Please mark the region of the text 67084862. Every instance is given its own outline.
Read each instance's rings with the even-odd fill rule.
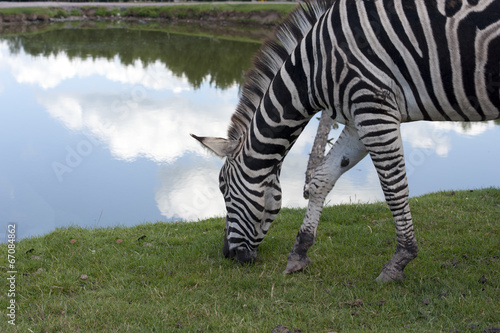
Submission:
[[[8,242],[7,251],[8,261],[7,282],[8,290],[7,294],[9,299],[7,310],[8,323],[15,326],[16,314],[16,276],[17,272],[16,267],[16,224],[12,223],[8,225],[7,233],[8,231]]]

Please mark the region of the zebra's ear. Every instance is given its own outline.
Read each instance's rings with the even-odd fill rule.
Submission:
[[[231,158],[236,150],[238,145],[238,141],[221,138],[211,137],[199,137],[193,134],[189,134],[194,138],[200,142],[200,143],[220,157],[226,157]]]

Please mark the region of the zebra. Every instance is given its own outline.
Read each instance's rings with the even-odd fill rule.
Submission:
[[[228,138],[192,136],[217,155],[226,159],[219,174],[219,184],[227,209],[223,250],[223,255],[243,263],[254,260],[259,246],[281,208],[280,170],[285,156],[315,113],[323,110],[345,127],[324,160],[315,170],[305,190],[309,200],[304,219],[288,257],[285,273],[293,273],[304,269],[311,264],[306,252],[315,242],[318,224],[325,198],[341,175],[369,154],[376,169],[387,204],[393,215],[397,239],[396,250],[377,278],[379,282],[399,281],[404,279],[404,267],[417,256],[418,249],[408,200],[409,194],[400,128],[400,123],[415,121],[486,121],[500,118],[500,0],[311,0],[302,4],[275,30],[274,37],[265,43],[255,57],[253,67],[247,74],[239,102],[228,129]]]

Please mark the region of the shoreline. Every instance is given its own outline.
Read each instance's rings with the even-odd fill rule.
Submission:
[[[260,3],[246,2],[196,3],[174,3],[170,2],[166,3],[128,3],[103,3],[45,2],[10,2],[0,1],[0,26],[71,21],[153,21],[164,22],[189,21],[228,24],[234,24],[271,27],[281,22],[288,13],[297,5],[293,2],[264,2]]]
[[[212,2],[195,2],[197,1],[189,2],[84,2],[50,1],[17,2],[5,1],[0,1],[0,9],[5,8],[39,7],[83,7],[87,6],[100,7],[130,7],[153,6],[166,6],[212,4],[226,4],[230,5],[247,4],[255,4],[255,2],[243,1]],[[272,2],[259,2],[258,5],[287,4],[296,4],[296,2],[290,1],[274,1]]]

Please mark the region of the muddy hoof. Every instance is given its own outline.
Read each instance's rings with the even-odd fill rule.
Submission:
[[[282,273],[286,274],[290,274],[296,272],[298,272],[304,269],[310,265],[310,259],[306,256],[300,256],[294,253],[289,253],[288,258],[287,265],[285,271]]]
[[[394,272],[396,271],[390,272],[386,272],[384,269],[376,279],[377,282],[380,283],[399,282],[403,281],[405,277],[403,272]]]

